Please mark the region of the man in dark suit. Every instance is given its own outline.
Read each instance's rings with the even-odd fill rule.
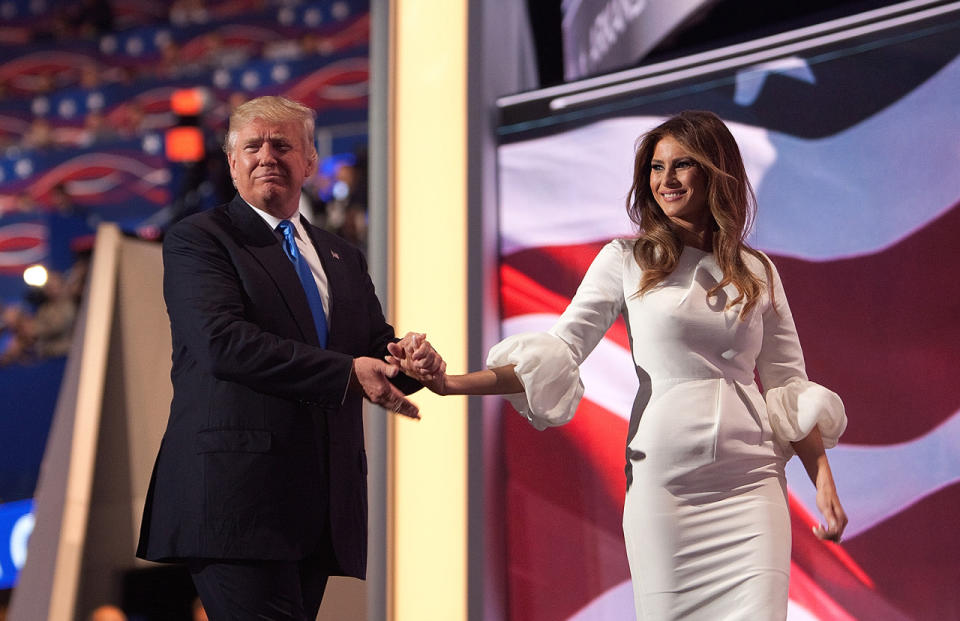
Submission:
[[[316,169],[317,155],[313,144],[314,114],[309,108],[280,97],[261,97],[239,106],[232,114],[225,149],[237,195],[229,204],[189,217],[171,228],[164,241],[164,295],[172,327],[174,395],[169,419],[148,491],[137,555],[150,560],[186,562],[210,619],[217,621],[244,619],[315,619],[329,574],[364,578],[366,559],[367,490],[361,407],[363,397],[409,417],[418,418],[417,408],[403,396],[420,386],[384,361],[388,343],[395,341],[393,328],[386,323],[361,253],[351,245],[311,225],[299,216],[300,186]],[[427,347],[421,351],[424,366],[437,369],[442,361]]]

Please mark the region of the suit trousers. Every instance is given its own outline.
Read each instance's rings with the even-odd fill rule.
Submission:
[[[215,559],[195,560],[188,563],[192,579],[210,621],[268,620],[273,621],[315,621],[330,573],[329,562],[318,556],[298,561],[236,561]]]
[[[319,525],[319,540],[313,555],[298,561],[207,559],[192,559],[187,563],[193,581],[210,621],[268,620],[273,621],[315,621],[325,590],[329,575],[341,573],[332,544],[329,523]],[[323,499],[322,515],[327,513],[327,473],[321,460],[321,468],[318,482],[324,485],[316,492],[318,497]],[[326,424],[318,424],[315,428],[317,446],[325,446],[327,442]]]

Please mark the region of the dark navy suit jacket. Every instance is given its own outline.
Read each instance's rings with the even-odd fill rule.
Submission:
[[[367,522],[366,456],[364,449],[360,394],[347,391],[353,357],[366,356],[382,359],[395,331],[386,323],[360,250],[333,235],[306,224],[328,278],[330,298],[328,347],[320,348],[309,307],[294,268],[268,225],[238,195],[231,203],[185,219],[170,229],[163,245],[164,295],[172,329],[174,393],[169,420],[149,486],[137,555],[150,560],[229,559],[298,560],[315,554],[327,525],[333,545],[332,573],[364,578],[366,562]],[[394,382],[407,393],[420,385],[402,375]]]

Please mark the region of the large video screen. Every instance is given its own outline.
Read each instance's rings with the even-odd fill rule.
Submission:
[[[500,194],[499,235],[502,335],[549,329],[569,302],[592,259],[608,240],[635,235],[625,210],[636,138],[671,114],[688,109],[712,110],[725,120],[740,145],[758,201],[758,216],[748,243],[770,255],[779,270],[796,321],[810,379],[836,390],[845,403],[849,425],[838,446],[828,452],[849,523],[841,546],[816,540],[809,528],[819,520],[814,489],[797,457],[786,465],[793,529],[789,619],[960,619],[960,539],[955,532],[960,501],[960,389],[960,279],[956,276],[960,229],[960,4],[926,3],[926,8],[883,12],[686,63],[682,59],[630,79],[578,90],[575,86],[503,100],[498,155]],[[630,414],[638,382],[622,317],[580,368],[586,393],[572,422],[540,433],[504,404],[506,578],[509,619],[529,621],[633,619],[633,600],[621,526],[625,489],[624,452]]]

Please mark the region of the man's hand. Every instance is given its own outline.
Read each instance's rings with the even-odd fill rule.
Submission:
[[[369,357],[354,358],[351,380],[352,387],[361,389],[368,400],[385,408],[411,418],[420,419],[418,407],[408,400],[398,388],[389,382],[388,378],[395,377],[399,370],[397,366]]]
[[[403,373],[415,379],[437,394],[445,394],[446,363],[426,339],[424,334],[410,332],[397,343],[389,343],[387,347],[390,354],[385,360],[392,365],[399,367]]]

